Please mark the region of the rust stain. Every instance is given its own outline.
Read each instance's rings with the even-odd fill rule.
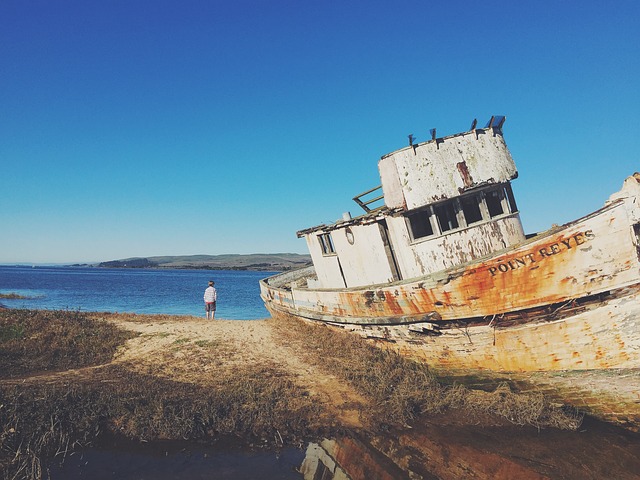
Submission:
[[[374,297],[375,295],[373,291],[365,291],[363,295],[365,299],[365,306],[369,308],[373,305]],[[348,296],[349,299],[352,296]],[[354,307],[356,306],[355,304]]]
[[[471,175],[465,161],[455,164],[460,174],[464,184],[466,188],[472,187],[474,183],[473,179]]]
[[[372,287],[368,290],[344,290],[337,292],[310,291],[304,300],[310,309],[317,301],[326,314],[341,317],[366,317],[375,322],[376,317],[409,315],[417,316],[434,311],[443,321],[499,315],[566,301],[612,287],[638,274],[630,269],[625,274],[607,275],[617,271],[621,265],[636,264],[636,246],[620,252],[613,260],[608,254],[612,244],[622,243],[628,235],[628,228],[619,227],[619,235],[607,235],[595,225],[580,223],[561,232],[526,243],[518,249],[487,261],[449,272],[446,285],[438,284],[438,278],[425,278],[415,282],[384,287]],[[289,309],[295,306],[293,296],[274,293],[283,307]],[[567,348],[562,354],[562,360],[569,359],[577,346]],[[495,367],[495,357],[479,360],[489,368]],[[520,356],[518,368],[535,369],[536,365],[523,365],[527,362]],[[582,250],[591,245],[598,255],[591,255]],[[573,334],[564,332],[564,343],[569,344]],[[591,366],[595,353],[593,349],[585,362]],[[584,325],[582,335],[588,334],[589,325]],[[620,342],[620,350],[631,347]],[[513,353],[505,353],[504,357],[513,357]],[[599,275],[596,280],[588,272]],[[602,350],[598,360],[605,358]],[[604,218],[599,222],[606,223],[609,218]],[[496,338],[495,349],[501,341]],[[594,345],[599,341],[594,337]]]

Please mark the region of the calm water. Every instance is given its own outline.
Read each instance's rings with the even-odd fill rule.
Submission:
[[[269,316],[259,295],[259,280],[270,275],[274,272],[189,270],[119,269],[72,267],[48,267],[0,266],[0,294],[16,293],[28,299],[0,299],[0,303],[10,308],[122,312],[153,314],[204,315],[203,294],[209,279],[213,279],[218,293],[216,318],[225,319],[257,319]]]
[[[253,480],[257,479],[280,480],[297,480],[305,478],[298,471],[305,457],[305,450],[289,447],[277,451],[253,451],[235,447],[207,447],[187,443],[181,444],[174,442],[168,444],[160,443],[148,445],[126,440],[120,440],[111,446],[105,444],[99,448],[90,448],[67,457],[63,465],[53,462],[49,467],[49,480],[214,480]]]

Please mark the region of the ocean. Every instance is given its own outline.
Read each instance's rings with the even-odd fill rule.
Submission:
[[[216,318],[237,320],[265,318],[269,316],[259,295],[259,280],[276,272],[235,271],[225,270],[138,269],[80,267],[20,266],[0,266],[0,294],[16,294],[26,298],[0,298],[0,303],[10,308],[155,314],[188,315],[204,316],[203,294],[209,280],[214,280],[218,295]]]

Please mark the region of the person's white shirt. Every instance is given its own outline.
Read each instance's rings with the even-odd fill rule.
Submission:
[[[212,286],[210,286],[205,290],[204,295],[204,301],[207,303],[211,303],[216,301],[217,299],[217,294],[216,289]]]

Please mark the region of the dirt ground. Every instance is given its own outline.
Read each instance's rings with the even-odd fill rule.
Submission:
[[[115,357],[114,362],[125,362],[138,368],[143,372],[165,377],[174,380],[203,385],[214,382],[225,370],[230,371],[237,367],[247,370],[252,366],[271,367],[286,371],[295,383],[307,390],[316,401],[321,402],[328,415],[334,418],[345,427],[363,427],[359,413],[366,405],[366,400],[347,384],[333,376],[304,361],[300,345],[284,341],[274,333],[275,320],[210,320],[194,317],[166,317],[158,316],[114,315],[108,319],[123,328],[138,333],[138,336],[128,341]]]
[[[588,421],[579,432],[564,432],[551,429],[543,432],[515,427],[484,427],[480,425],[454,425],[450,418],[444,417],[407,431],[398,431],[386,436],[374,435],[368,437],[366,452],[352,450],[343,460],[368,458],[366,468],[372,468],[371,459],[384,452],[385,460],[391,459],[404,470],[404,474],[418,478],[453,478],[472,473],[475,478],[538,478],[601,478],[608,473],[616,478],[640,478],[640,445],[636,436]],[[307,390],[340,425],[362,431],[368,430],[361,412],[367,408],[367,400],[346,383],[307,362],[300,342],[289,342],[278,330],[278,320],[227,321],[186,317],[177,322],[176,317],[160,318],[125,316],[110,319],[120,326],[138,333],[137,337],[129,340],[114,361],[132,363],[144,371],[174,379],[207,385],[223,370],[239,367],[271,365],[287,372],[296,383]]]
[[[375,433],[364,414],[371,406],[368,400],[347,383],[308,361],[308,345],[285,333],[287,328],[274,319],[244,321],[155,315],[101,314],[90,314],[137,334],[121,347],[111,362],[125,364],[141,373],[205,387],[219,385],[219,377],[227,378],[229,373],[273,368],[307,391],[312,400],[321,405],[326,424],[340,425],[345,431],[357,432],[357,443],[352,435],[338,440],[331,456],[340,459],[346,469],[355,472],[374,471],[379,466],[379,478],[514,478],[640,478],[640,436],[591,422],[585,423],[579,431],[542,430],[493,424],[473,425],[459,412],[448,412],[410,427]],[[105,367],[101,365],[9,380],[40,383],[63,378],[91,378],[93,370]],[[368,478],[353,472],[352,478]],[[396,471],[399,477],[388,476],[390,471]]]
[[[206,387],[217,385],[220,377],[226,377],[237,369],[244,372],[267,367],[282,372],[296,384],[308,392],[314,401],[321,404],[328,423],[348,428],[364,428],[360,413],[367,405],[366,399],[343,381],[304,360],[301,343],[288,342],[275,332],[276,320],[271,319],[251,320],[211,320],[190,316],[140,315],[130,314],[90,314],[96,318],[107,320],[121,328],[137,334],[134,338],[127,340],[114,357],[112,364],[126,364],[129,369],[167,379]],[[106,365],[91,366],[2,381],[6,384],[17,383],[43,383],[70,380],[91,379],[92,373]]]

